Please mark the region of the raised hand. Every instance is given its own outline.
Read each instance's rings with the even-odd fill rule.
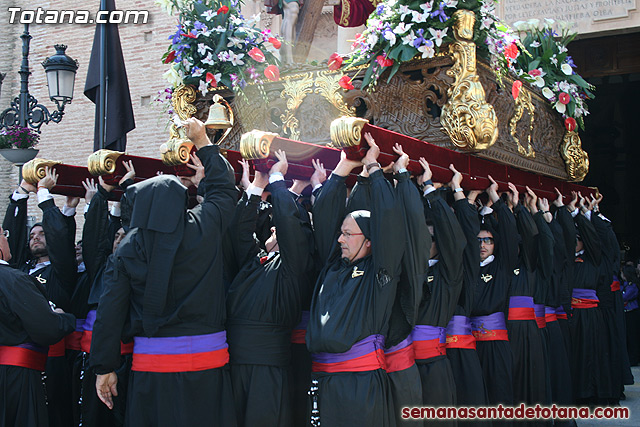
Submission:
[[[557,195],[557,197],[553,202],[554,205],[559,208],[563,206],[563,197],[564,197],[560,191],[559,191],[555,186],[554,189]]]
[[[119,184],[120,185],[121,185],[126,181],[130,179],[132,180],[134,179],[136,175],[132,160],[127,161],[123,161],[123,165],[127,171],[124,176],[120,179]]]
[[[423,167],[424,171],[422,175],[418,176],[417,181],[420,186],[421,186],[427,181],[431,180],[433,174],[426,159],[424,157],[420,157],[419,160],[419,164]]]
[[[488,178],[491,183],[489,187],[486,190],[487,193],[489,197],[489,200],[493,203],[497,202],[499,200],[498,189],[498,185],[496,181],[489,175],[488,174]]]
[[[37,192],[37,187],[27,182],[26,180],[22,179],[22,180],[19,187],[23,188],[22,189],[27,191],[27,195],[28,194],[32,192]]]
[[[449,187],[453,190],[457,188],[461,188],[461,183],[463,179],[463,177],[461,173],[457,170],[456,169],[453,164],[449,164],[449,168],[453,173],[453,175],[449,183]]]
[[[409,164],[409,156],[404,152],[402,147],[399,143],[395,143],[392,149],[400,157],[396,161],[392,163],[394,172],[398,173],[399,170],[403,169],[407,169]]]
[[[369,132],[363,134],[365,139],[369,145],[369,149],[363,158],[361,162],[363,166],[365,166],[377,163],[377,160],[380,153],[380,150],[376,143],[374,139]]]
[[[517,206],[517,205],[519,201],[519,193],[516,187],[513,183],[509,182],[508,183],[509,192],[507,192],[507,196],[509,200],[513,207]]]
[[[95,182],[95,180],[87,178],[86,180],[82,182],[82,184],[85,189],[85,193],[84,197],[85,199],[85,203],[89,204],[93,197],[97,192],[98,191],[97,186]]]
[[[286,175],[288,168],[288,163],[287,159],[286,154],[283,150],[278,150],[274,153],[278,161],[271,168],[269,174],[277,173],[281,173],[283,177]]]
[[[577,206],[578,197],[578,193],[575,191],[571,191],[572,198],[570,202],[567,206],[568,210],[571,212],[575,211],[575,210]]]
[[[194,144],[198,149],[211,144],[211,143],[206,133],[206,129],[203,122],[193,117],[182,123],[183,125],[187,136]]]
[[[326,181],[326,171],[323,164],[317,159],[312,159],[312,164],[314,168],[314,172],[310,178],[312,189]]]
[[[187,162],[187,167],[195,171],[194,175],[190,177],[180,177],[181,181],[188,187],[183,180],[183,178],[188,179],[189,183],[197,187],[201,181],[205,176],[205,170],[203,164],[194,152],[190,157],[192,164]]]
[[[538,209],[546,213],[547,212],[549,212],[549,203],[548,199],[544,198],[539,198],[537,203]]]
[[[237,162],[242,166],[243,171],[242,176],[240,182],[240,187],[246,190],[249,186],[251,182],[250,179],[250,165],[248,161],[244,159],[242,159]]]
[[[537,204],[538,198],[536,194],[527,186],[525,186],[527,197],[528,195],[527,205],[531,213],[534,214],[538,211]]]
[[[108,192],[110,192],[114,190],[115,186],[108,184],[105,182],[102,176],[100,176],[98,177],[100,186],[106,190]]]

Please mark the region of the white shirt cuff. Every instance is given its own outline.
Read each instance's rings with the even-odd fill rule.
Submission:
[[[290,189],[288,190],[297,198],[301,197],[301,194],[299,194],[295,192]]]
[[[431,193],[435,191],[436,191],[436,187],[432,185],[428,185],[424,191],[423,195],[426,196]]]
[[[76,212],[76,208],[74,207],[70,207],[66,205],[64,205],[61,210],[61,211],[64,216],[71,217],[75,216]]]
[[[43,188],[38,189],[37,193],[38,203],[39,204],[45,201],[52,199],[53,197],[47,188],[41,187]]]
[[[284,176],[279,172],[275,172],[269,175],[269,183],[271,184],[278,181],[282,181],[284,180]]]
[[[112,205],[110,214],[114,217],[120,217],[121,215],[121,208],[120,204],[116,204]]]
[[[402,168],[398,170],[397,173],[398,174],[400,174],[409,171],[405,168]]]
[[[312,192],[314,192],[318,189],[322,187],[323,185],[324,184],[321,183],[317,184],[317,185],[313,187]]]
[[[16,191],[13,192],[12,196],[12,200],[17,201],[28,198],[29,196],[29,194],[23,194],[16,190]]]
[[[575,210],[571,212],[571,216],[574,218],[578,215],[579,211],[579,210],[577,207]]]
[[[480,211],[480,215],[483,216],[488,215],[494,212],[492,208],[487,206],[483,206],[481,210]]]
[[[591,216],[592,212],[593,211],[589,210],[584,214],[586,218],[590,221],[591,221]]]
[[[261,197],[263,193],[264,189],[258,187],[251,183],[247,189],[246,192],[249,196],[255,195]]]

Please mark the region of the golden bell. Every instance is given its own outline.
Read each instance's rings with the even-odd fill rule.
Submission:
[[[213,103],[210,108],[207,121],[205,123],[206,128],[213,129],[227,129],[233,126],[233,124],[228,118],[229,113],[228,112],[229,107],[227,102],[219,95],[215,95],[213,98]]]

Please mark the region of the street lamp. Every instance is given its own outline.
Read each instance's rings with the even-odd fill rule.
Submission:
[[[19,73],[21,77],[21,86],[20,95],[13,100],[10,107],[0,113],[0,129],[5,129],[17,125],[24,127],[29,126],[39,132],[43,123],[60,122],[64,113],[64,106],[72,101],[75,76],[78,65],[77,61],[65,54],[66,45],[55,45],[56,54],[46,59],[42,64],[46,71],[50,99],[56,103],[57,109],[51,112],[43,105],[38,102],[28,91],[28,78],[30,74],[28,61],[30,40],[29,25],[25,23],[24,32],[21,36],[23,42],[22,47],[22,61]]]

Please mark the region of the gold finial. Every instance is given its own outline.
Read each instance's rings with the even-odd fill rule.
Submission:
[[[268,157],[270,153],[270,147],[275,137],[278,137],[278,134],[256,130],[251,131],[242,135],[240,143],[240,152],[243,158],[251,160],[264,159]]]
[[[362,137],[362,130],[364,125],[368,123],[368,120],[356,117],[347,117],[343,116],[333,121],[330,126],[330,134],[333,145],[337,148],[345,148],[359,145]]]

